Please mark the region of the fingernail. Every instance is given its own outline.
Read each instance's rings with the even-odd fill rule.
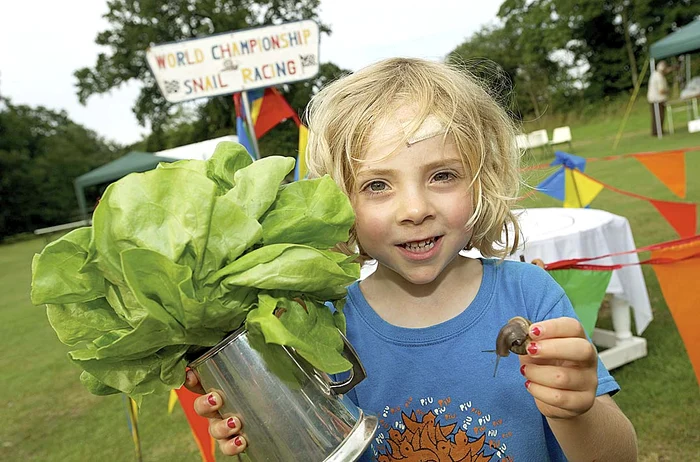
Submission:
[[[531,384],[531,381],[529,380],[528,379],[525,383],[526,390],[527,389],[529,389]]]
[[[232,429],[236,428],[236,423],[233,417],[232,417],[228,419],[226,423],[228,427]]]
[[[240,436],[236,436],[233,441],[236,446],[240,446],[244,443],[243,442]]]
[[[526,365],[522,365],[520,368],[520,372],[523,376],[525,375],[525,371]]]
[[[207,399],[208,402],[211,406],[215,406],[217,403],[216,398],[211,394],[210,394]]]
[[[528,345],[527,350],[530,355],[535,355],[538,351],[538,347],[536,343],[534,342],[532,342]]]
[[[530,333],[533,335],[531,336],[537,337],[541,335],[541,329],[537,326],[532,326],[530,330]]]
[[[194,374],[191,370],[187,370],[186,373],[186,381],[188,382],[192,382],[194,378]]]

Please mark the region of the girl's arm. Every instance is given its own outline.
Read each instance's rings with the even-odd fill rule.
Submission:
[[[595,398],[593,406],[585,413],[575,418],[547,418],[549,425],[568,459],[573,462],[580,461],[599,461],[612,460],[623,462],[637,460],[637,446],[635,430],[630,422],[610,396],[606,394]]]

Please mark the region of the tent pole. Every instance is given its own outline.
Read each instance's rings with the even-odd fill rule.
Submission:
[[[86,203],[85,197],[84,188],[80,186],[74,180],[74,191],[76,195],[76,199],[77,199],[80,212],[81,219],[85,220],[89,220]]]
[[[662,129],[661,125],[659,107],[659,103],[652,103],[654,110],[654,119],[655,125],[657,129],[657,138],[662,139]],[[655,70],[655,59],[650,57],[650,78],[651,80],[651,75]]]

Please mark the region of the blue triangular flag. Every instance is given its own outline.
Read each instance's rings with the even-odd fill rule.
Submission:
[[[564,168],[563,166],[536,186],[536,190],[563,202],[565,197],[565,177]]]

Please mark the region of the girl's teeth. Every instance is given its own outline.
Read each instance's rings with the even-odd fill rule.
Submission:
[[[435,243],[435,239],[423,240],[425,241],[413,242],[404,244],[405,248],[413,252],[424,252],[428,251],[434,247]]]

